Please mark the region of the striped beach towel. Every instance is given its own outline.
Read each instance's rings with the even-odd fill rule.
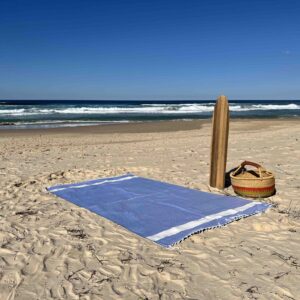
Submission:
[[[179,242],[194,233],[225,225],[235,220],[265,211],[270,205],[262,202],[252,201],[237,197],[226,196],[203,192],[175,185],[140,177],[130,174],[108,178],[97,179],[79,183],[55,186],[48,188],[50,192],[79,206],[87,209],[120,225],[141,236],[157,243],[165,247],[169,247]]]

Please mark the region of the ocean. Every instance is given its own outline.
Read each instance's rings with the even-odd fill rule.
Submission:
[[[211,118],[215,102],[211,100],[161,101],[117,101],[65,100],[0,100],[0,129],[37,128],[69,127],[102,124],[164,120],[183,120],[204,119]],[[229,101],[231,118],[300,118],[300,100],[233,100]]]

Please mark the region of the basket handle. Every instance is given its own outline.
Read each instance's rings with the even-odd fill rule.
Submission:
[[[247,165],[250,165],[256,167],[257,169],[261,168],[264,169],[262,166],[256,163],[249,161],[245,161],[243,162],[242,162],[240,166],[243,167]]]
[[[231,174],[234,176],[239,172],[237,171],[239,171],[247,165],[250,165],[257,168],[258,169],[260,178],[262,178],[262,171],[265,171],[265,169],[260,165],[256,163],[249,161],[246,161],[242,162],[238,168]]]

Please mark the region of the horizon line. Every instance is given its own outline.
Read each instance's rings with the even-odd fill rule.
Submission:
[[[89,102],[96,101],[216,101],[217,99],[218,98],[210,99],[45,99],[47,98],[39,99],[1,99],[0,97],[0,102],[19,101],[91,101]],[[231,99],[227,97],[229,101],[300,101],[300,98],[296,99],[244,99],[239,99],[235,98]]]

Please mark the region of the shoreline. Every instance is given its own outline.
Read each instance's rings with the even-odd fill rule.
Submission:
[[[15,136],[41,135],[48,134],[102,134],[125,133],[145,133],[187,131],[201,129],[203,125],[211,125],[211,119],[202,119],[200,120],[190,120],[154,121],[134,122],[110,124],[80,126],[68,127],[44,128],[21,128],[23,129],[0,128],[0,137]],[[300,124],[300,118],[294,119],[289,118],[273,119],[263,119],[259,118],[239,119],[230,119],[231,124],[241,123],[244,124],[252,124],[250,129],[258,129],[262,126],[270,127],[275,125],[291,123],[292,124]]]

